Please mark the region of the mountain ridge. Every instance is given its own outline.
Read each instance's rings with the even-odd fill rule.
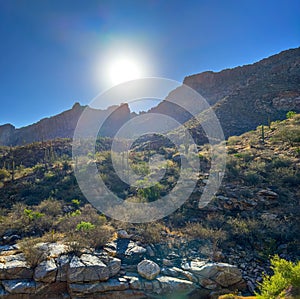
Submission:
[[[183,83],[200,93],[212,107],[220,121],[225,137],[242,134],[247,131],[255,129],[259,124],[266,124],[271,121],[284,119],[287,111],[292,110],[300,113],[300,48],[286,50],[254,63],[216,72],[208,71],[188,76],[184,79]],[[57,138],[72,138],[79,118],[85,107],[76,102],[72,108],[61,113],[41,120],[31,125],[17,129],[11,124],[0,125],[0,145],[12,146],[26,144],[37,141],[49,140]],[[105,127],[100,130],[100,135],[111,137],[124,123],[135,115],[129,108],[127,104],[118,106],[109,107],[105,110],[93,110],[94,117],[107,117],[115,109]],[[200,129],[200,123],[195,128],[191,121],[191,115],[178,106],[169,102],[167,98],[145,113],[159,113],[168,115],[181,123],[187,122],[187,126],[196,130]]]

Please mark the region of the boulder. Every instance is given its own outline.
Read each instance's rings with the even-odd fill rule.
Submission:
[[[63,282],[67,281],[67,274],[69,266],[70,261],[70,257],[67,255],[61,255],[56,259],[57,267],[57,275],[56,280],[59,282]]]
[[[0,279],[28,279],[32,278],[33,275],[33,271],[26,261],[25,257],[23,253],[18,254],[5,256],[0,256]]]
[[[132,234],[128,234],[126,230],[119,230],[117,233],[118,238],[123,239],[130,239],[132,236]]]
[[[80,258],[76,256],[73,257],[70,262],[67,274],[67,280],[71,283],[84,282],[105,281],[109,279],[110,272],[108,267],[97,257],[89,254],[83,254]]]
[[[2,284],[5,290],[6,291],[11,294],[35,294],[37,290],[38,290],[43,287],[43,284],[37,282],[33,280],[4,280],[3,279]]]
[[[44,252],[47,257],[58,257],[63,254],[67,253],[69,248],[68,247],[67,245],[59,243],[39,243],[35,246],[39,249]]]
[[[118,274],[121,268],[121,260],[117,258],[114,258],[108,262],[109,274],[110,277],[112,277]]]
[[[155,262],[148,260],[144,260],[140,262],[137,267],[138,273],[143,277],[149,280],[153,280],[160,272],[160,268]]]
[[[160,276],[156,278],[159,283],[160,287],[156,289],[156,293],[161,294],[174,294],[174,298],[176,293],[177,297],[179,295],[183,296],[188,294],[192,292],[192,291],[196,289],[196,285],[192,282],[187,280],[184,280],[173,277],[164,276]]]
[[[105,249],[111,256],[116,256],[116,257],[121,259],[123,263],[128,264],[136,264],[141,261],[146,253],[146,249],[131,240],[127,239],[119,239],[115,242],[108,243]]]
[[[213,288],[214,282],[221,287],[227,287],[232,286],[243,281],[242,274],[240,270],[235,266],[229,264],[223,263],[217,263],[201,261],[192,261],[188,263],[185,263],[182,267],[183,269],[193,273],[198,279],[199,283],[202,287],[206,287],[210,285],[209,289]]]
[[[279,195],[276,193],[268,189],[263,189],[259,191],[258,191],[257,195],[261,198],[259,199],[270,201],[276,201],[278,199]]]
[[[120,278],[118,279],[111,279],[105,282],[97,283],[84,283],[86,284],[78,283],[73,283],[69,285],[69,288],[72,294],[88,294],[93,295],[97,293],[101,293],[109,291],[119,291],[129,289],[129,285],[127,281],[124,279]]]
[[[51,259],[43,261],[35,268],[34,275],[34,280],[44,282],[50,283],[55,281],[57,272],[57,267],[55,262],[53,258],[51,258]]]

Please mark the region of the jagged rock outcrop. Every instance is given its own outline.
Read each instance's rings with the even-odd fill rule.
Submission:
[[[226,138],[233,135],[239,135],[245,132],[255,129],[258,125],[266,124],[271,121],[284,119],[287,111],[292,110],[300,113],[300,47],[282,52],[250,65],[225,70],[216,73],[212,72],[206,72],[190,76],[184,79],[184,83],[199,92],[210,104],[213,108],[220,122]],[[192,127],[195,125],[191,124],[188,126]]]
[[[106,298],[113,299],[122,298],[135,299],[170,296],[186,296],[190,294],[203,298],[209,298],[210,292],[221,292],[225,290],[243,289],[245,285],[240,270],[236,267],[228,264],[194,260],[188,262],[184,261],[180,267],[161,265],[149,260],[144,260],[137,265],[126,265],[123,260],[111,256],[112,252],[104,250],[96,252],[89,252],[76,255],[68,252],[67,245],[55,243],[40,243],[35,246],[45,249],[45,259],[32,269],[28,264],[23,253],[21,253],[17,246],[1,246],[0,251],[0,298],[12,299],[17,298]]]
[[[86,125],[88,126],[94,127],[97,121],[106,119],[102,127],[99,132],[99,135],[104,136],[114,136],[116,132],[121,126],[125,122],[130,119],[131,115],[129,108],[127,104],[123,104],[119,106],[112,106],[105,110],[94,109],[82,106],[77,102],[71,109],[49,118],[45,118],[34,124],[17,129],[13,125],[7,124],[0,127],[0,145],[5,145],[9,146],[22,145],[38,141],[52,140],[58,138],[72,138],[78,121],[84,109],[88,109],[90,117],[89,119],[90,123]]]

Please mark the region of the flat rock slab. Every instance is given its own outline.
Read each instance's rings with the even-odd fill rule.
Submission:
[[[83,254],[80,258],[75,256],[71,259],[67,273],[67,279],[69,283],[84,282],[105,281],[109,279],[110,273],[109,269],[98,257],[88,254]]]
[[[0,265],[0,279],[29,279],[33,277],[33,271],[26,261],[24,254],[21,253],[19,254],[7,256],[1,256]]]
[[[173,277],[164,276],[160,276],[155,279],[159,282],[160,288],[156,289],[155,291],[159,294],[179,294],[183,295],[188,294],[195,290],[197,286],[192,282],[187,280],[184,280]]]
[[[243,280],[241,271],[235,266],[225,263],[216,263],[201,261],[192,261],[188,263],[185,263],[182,267],[183,269],[193,273],[197,278],[201,286],[206,287],[210,284],[210,288],[214,288],[214,282],[222,287],[228,287],[237,284]]]
[[[74,283],[69,285],[69,288],[72,294],[82,294],[86,295],[89,294],[93,295],[96,293],[102,293],[110,291],[120,291],[124,290],[129,289],[129,285],[127,281],[125,279],[119,278],[121,279],[111,279],[105,282],[89,284],[88,283],[82,284],[83,283],[79,284]]]
[[[34,294],[38,291],[43,288],[44,285],[33,280],[4,280],[3,279],[2,284],[5,290],[6,291],[11,294]]]
[[[58,268],[57,267],[54,259],[52,257],[51,259],[43,261],[35,268],[34,275],[34,280],[44,282],[50,283],[55,281]]]

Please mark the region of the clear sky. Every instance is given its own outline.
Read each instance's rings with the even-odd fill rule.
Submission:
[[[11,123],[18,127],[35,122],[44,117],[50,116],[71,108],[75,101],[86,104],[99,93],[112,86],[107,79],[108,64],[113,63],[114,57],[124,54],[135,57],[142,67],[144,76],[157,76],[182,81],[185,76],[208,70],[218,71],[223,69],[254,62],[286,49],[298,47],[300,43],[300,0],[294,0],[223,0],[163,0],[121,0],[117,1],[73,0],[0,0],[0,124]]]

